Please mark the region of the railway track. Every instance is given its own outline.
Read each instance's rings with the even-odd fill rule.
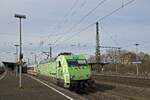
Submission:
[[[116,77],[129,78],[136,79],[134,78],[139,79],[145,79],[150,80],[150,76],[146,76],[138,75],[129,75],[115,74],[94,74],[97,76],[109,76]]]
[[[150,91],[150,88],[137,87],[135,86],[127,85],[118,83],[108,82],[101,81],[97,81],[97,83],[102,84],[103,84],[114,87],[112,90],[104,91],[105,92],[109,94],[116,95],[122,97],[128,98],[130,100],[150,100],[150,93],[149,95]]]
[[[150,100],[150,89],[148,88],[137,87],[125,85],[114,83],[116,84],[107,82],[102,82],[96,81],[96,84],[94,88],[88,89],[81,93],[79,93],[80,95],[88,100]]]
[[[4,72],[0,74],[0,79],[1,81],[4,77],[5,79],[6,74],[7,76],[8,71],[6,69]]]
[[[99,88],[94,87],[93,89],[90,89],[82,91],[72,91],[65,89],[62,87],[57,86],[51,79],[50,81],[50,78],[42,76],[38,76],[37,78],[41,79],[52,86],[56,88],[65,93],[74,95],[74,96],[78,97],[78,100],[100,100],[97,98],[106,98],[101,100],[118,100],[116,99],[109,99],[113,97],[110,97],[108,99],[108,95],[103,95],[103,97],[101,93],[101,95],[94,94],[99,91],[100,93]],[[112,88],[110,87],[109,87],[110,89]],[[123,98],[122,100],[124,100]]]
[[[131,100],[133,99],[129,97],[116,94],[109,93],[108,91],[112,91],[115,87],[114,87],[110,85],[96,83],[94,88],[87,89],[85,90],[81,93],[79,94],[88,100]]]
[[[4,68],[1,68],[0,66],[0,75],[4,73],[5,72]]]
[[[144,88],[138,88],[130,86],[118,84],[116,82],[115,84],[110,82],[108,82],[96,81],[95,87],[93,88],[86,89],[82,91],[78,92],[72,91],[67,90],[61,87],[59,87],[56,85],[54,85],[54,87],[65,93],[70,93],[76,96],[77,97],[78,95],[79,100],[149,100],[150,98],[150,91],[148,88],[147,90]],[[51,78],[45,77],[37,77],[47,82],[48,83],[53,84],[53,82],[49,79]]]
[[[50,78],[46,76],[38,75],[39,76],[34,76],[32,77],[36,77],[36,78],[41,80],[54,88],[62,92],[63,93],[70,95],[71,97],[78,98],[76,99],[74,100],[88,100],[77,93],[74,92],[69,90],[57,85],[56,84],[53,80],[53,79]]]
[[[96,81],[96,83],[100,85],[100,88],[98,92],[94,94],[105,94],[103,95],[108,94],[109,96],[109,94],[115,98],[114,100],[120,100],[124,99],[131,100],[150,100],[150,81],[149,79],[132,77],[116,76],[117,75],[110,76],[112,75],[95,75],[94,78]],[[109,87],[112,87],[112,89],[105,89]],[[99,86],[97,86],[96,88],[97,90]],[[95,97],[97,96],[92,96]],[[103,90],[104,88],[104,92]],[[110,98],[109,100],[111,100]]]
[[[136,87],[149,88],[150,88],[150,79],[148,78],[144,78],[130,77],[115,75],[108,75],[100,74],[102,75],[98,74],[100,75],[95,75],[94,78],[95,80],[100,81],[114,83],[122,84]]]

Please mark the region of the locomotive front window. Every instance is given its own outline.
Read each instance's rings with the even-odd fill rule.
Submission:
[[[86,66],[87,65],[87,61],[83,59],[78,59],[76,60],[72,59],[74,60],[69,59],[71,60],[67,60],[68,65],[71,66],[75,67],[82,66]]]
[[[78,62],[75,60],[69,60],[67,61],[69,66],[78,66]]]
[[[85,60],[76,60],[78,61],[78,65],[83,66],[87,65],[87,61]]]

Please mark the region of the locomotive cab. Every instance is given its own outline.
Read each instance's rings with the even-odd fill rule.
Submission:
[[[84,56],[85,55],[60,55],[57,59],[58,67],[57,72],[58,70],[57,75],[57,77],[60,79],[64,79],[64,87],[69,88],[84,88],[92,85],[93,82],[91,78],[91,70]]]

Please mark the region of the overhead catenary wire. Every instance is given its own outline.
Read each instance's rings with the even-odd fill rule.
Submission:
[[[100,2],[92,9],[88,12],[75,24],[68,30],[65,32],[64,33],[64,34],[68,34],[69,33],[79,25],[91,14],[100,6],[105,2],[108,0],[101,0],[103,1],[99,0]],[[59,40],[63,38],[62,36],[58,38],[54,43],[54,44],[58,42]]]
[[[131,0],[128,2],[123,4],[118,8],[107,14],[101,18],[96,21],[99,21],[104,20],[106,18],[110,16],[121,9],[135,1],[136,0]]]
[[[111,40],[116,44],[114,45],[119,45],[119,44],[109,33],[109,32],[106,31],[103,26],[99,26],[102,27],[100,28],[104,30],[105,34],[109,34],[108,36],[109,36]]]
[[[77,5],[79,1],[80,0],[75,0],[75,1],[71,7],[70,7],[68,12],[64,15],[63,20],[64,18],[64,21],[58,24],[64,25],[62,24],[66,24],[68,19],[67,18],[72,12],[72,11]],[[54,32],[55,36],[59,36],[60,34],[56,32],[55,33]],[[50,34],[46,36],[43,37],[50,37],[52,35]],[[60,28],[57,29],[60,30]]]
[[[86,14],[84,14],[86,15],[82,17],[78,22],[79,23],[77,23],[67,31],[67,33],[71,31],[79,25],[92,13],[101,5],[106,1],[108,0],[101,0],[103,1],[99,0],[102,2],[100,2],[92,9]]]
[[[64,23],[61,24],[65,24],[67,22],[67,18],[71,13],[72,11],[76,6],[79,0],[75,0],[75,1],[72,6],[68,12],[64,17],[65,20]]]
[[[132,2],[134,2],[135,0],[130,0],[130,1],[128,1],[127,3],[125,3],[118,8],[117,8],[111,12],[100,18],[97,18],[97,20],[96,21],[101,21],[112,15],[112,14],[116,13],[118,11],[121,9],[132,3]],[[72,34],[71,36],[64,40],[59,42],[64,42],[69,40],[78,35],[76,35],[90,28],[92,26],[95,25],[95,22],[94,23],[90,24],[77,32]],[[58,40],[55,41],[55,45]],[[60,39],[59,39],[60,40]]]

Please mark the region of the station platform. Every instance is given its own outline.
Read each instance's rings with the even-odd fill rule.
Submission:
[[[15,75],[15,73],[8,71],[6,72],[4,77],[0,79],[0,100],[69,100],[69,99],[53,90],[38,82],[37,81],[30,78],[23,74],[22,77],[22,88],[19,88],[19,80],[18,76]],[[1,74],[0,78],[2,76]]]

